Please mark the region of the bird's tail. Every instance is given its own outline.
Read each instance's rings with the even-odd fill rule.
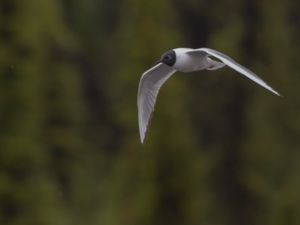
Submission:
[[[208,57],[207,58],[209,65],[206,69],[209,70],[216,70],[221,68],[225,66],[225,64],[219,61],[214,60]]]

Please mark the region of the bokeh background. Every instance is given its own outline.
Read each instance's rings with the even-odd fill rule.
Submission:
[[[163,0],[0,0],[0,225],[167,225],[300,225],[300,220],[300,75],[300,2],[293,0]],[[144,145],[140,145],[138,132],[136,98],[138,84],[141,74],[152,65],[166,50],[178,47],[205,47],[214,48],[227,54],[254,71],[284,96],[280,98],[267,91],[228,68],[212,72],[204,71],[186,75],[179,72],[165,84],[160,93],[150,131]]]

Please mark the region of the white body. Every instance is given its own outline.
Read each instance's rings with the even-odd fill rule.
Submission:
[[[186,48],[176,48],[174,50],[176,54],[176,61],[174,65],[173,66],[177,71],[184,72],[190,72],[202,70],[206,68],[208,64],[208,58],[205,53],[204,55],[199,54],[199,55],[195,57],[186,53],[189,51],[193,50],[194,49]]]
[[[191,72],[208,69],[209,70],[215,70],[224,67],[225,65],[224,63],[210,59],[208,54],[205,52],[197,52],[197,54],[188,54],[194,51],[196,49],[186,48],[177,48],[175,49],[174,49],[176,56],[176,61],[174,65],[172,67],[181,72]]]

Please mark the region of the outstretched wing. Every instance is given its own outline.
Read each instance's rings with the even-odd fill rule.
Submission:
[[[142,76],[139,83],[137,102],[138,110],[138,117],[140,136],[141,143],[143,143],[147,130],[151,115],[154,110],[154,107],[159,90],[161,87],[167,80],[170,76],[176,72],[176,70],[162,63],[160,63],[145,72]]]
[[[192,54],[198,52],[205,52],[209,55],[214,57],[218,59],[224,63],[228,66],[245,76],[263,87],[275,94],[279,96],[281,95],[266,83],[259,77],[254,73],[248,69],[238,63],[234,60],[228,56],[222,53],[212,49],[206,48],[198,48],[200,49],[195,49],[187,52],[188,54]]]

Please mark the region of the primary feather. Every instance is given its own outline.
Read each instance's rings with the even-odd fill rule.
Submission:
[[[142,76],[139,83],[137,103],[138,107],[138,119],[139,123],[140,139],[142,143],[143,143],[152,112],[153,112],[156,100],[159,90],[169,77],[176,72],[176,70],[162,63],[160,63],[145,72]]]
[[[198,48],[200,49],[195,49],[187,52],[189,55],[189,53],[192,54],[196,52],[206,52],[207,54],[212,56],[218,59],[224,63],[228,66],[245,76],[263,87],[277,95],[279,96],[281,95],[266,83],[263,80],[250,70],[241,65],[234,60],[228,56],[222,53],[212,49],[206,48]]]

